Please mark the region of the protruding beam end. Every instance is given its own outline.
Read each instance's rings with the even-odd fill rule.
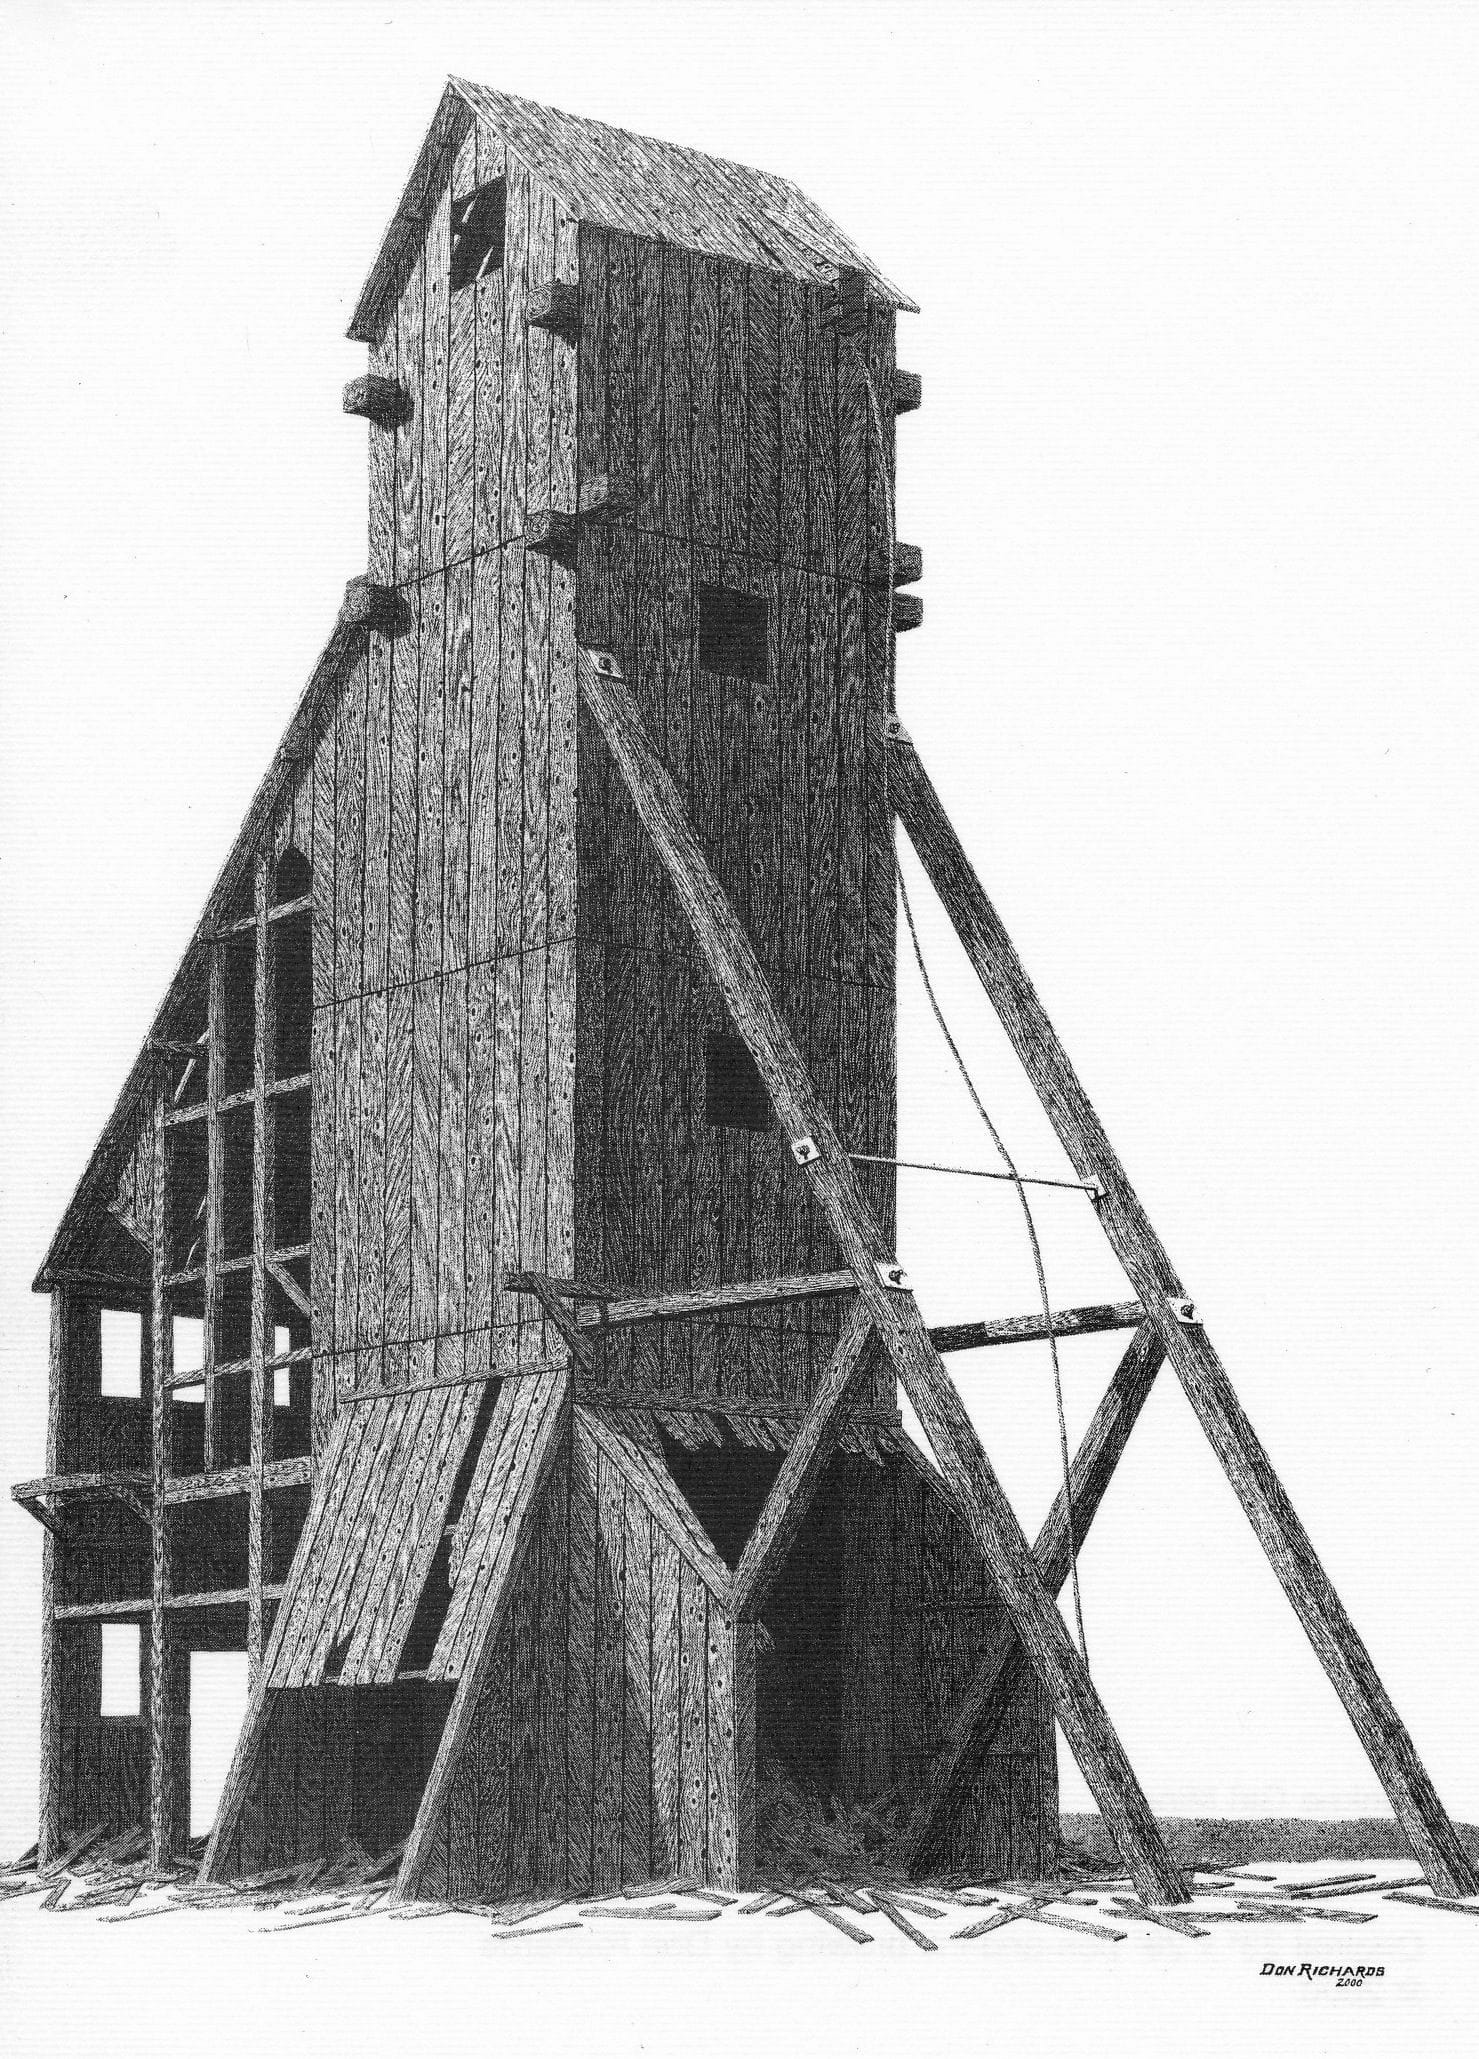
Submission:
[[[896,415],[918,410],[922,401],[922,380],[920,375],[896,368],[894,374],[894,410]]]
[[[413,405],[409,392],[395,379],[375,374],[368,374],[348,381],[343,391],[343,409],[346,414],[365,418],[380,428],[391,430],[412,419]]]
[[[526,319],[529,326],[543,329],[573,345],[578,342],[580,329],[579,292],[575,285],[560,279],[552,279],[531,291],[528,303]]]

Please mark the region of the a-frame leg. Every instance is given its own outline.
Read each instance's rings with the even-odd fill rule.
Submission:
[[[1036,1567],[1026,1540],[910,1293],[897,1285],[897,1267],[741,926],[696,842],[676,788],[654,751],[614,656],[580,650],[580,689],[693,930],[694,937],[763,1078],[775,1112],[793,1147],[807,1140],[797,1159],[857,1284],[860,1303],[888,1352],[1025,1647],[1053,1703],[1054,1711],[1136,1885],[1148,1899],[1183,1900],[1186,1891],[1124,1750]]]
[[[894,807],[1079,1177],[1100,1183],[1100,1221],[1273,1568],[1344,1706],[1418,1860],[1436,1892],[1461,1896],[1479,1894],[1479,1875],[1454,1829],[1409,1736],[1240,1403],[1204,1327],[1185,1316],[1183,1286],[1136,1195],[911,742],[897,727],[889,758]]]
[[[1033,1556],[1045,1586],[1056,1595],[1068,1576],[1073,1548],[1081,1547],[1165,1356],[1159,1338],[1148,1326],[1141,1326],[1126,1351],[1087,1430],[1071,1467],[1067,1494],[1061,1489],[1036,1540]],[[926,1788],[910,1826],[905,1855],[911,1867],[926,1863],[937,1833],[943,1830],[966,1797],[1030,1666],[1021,1641],[1008,1635],[986,1656],[969,1682],[953,1717],[950,1736],[934,1762]]]

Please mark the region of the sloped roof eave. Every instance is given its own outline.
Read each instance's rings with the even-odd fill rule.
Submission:
[[[378,344],[400,285],[405,256],[422,235],[447,156],[459,146],[471,121],[482,121],[523,166],[551,190],[572,218],[608,229],[651,235],[651,212],[636,201],[624,205],[622,192],[652,182],[651,209],[662,214],[665,202],[655,183],[701,176],[710,190],[710,202],[732,214],[737,226],[728,244],[690,223],[687,234],[674,230],[674,245],[771,267],[819,284],[844,264],[864,270],[875,293],[901,312],[918,312],[917,303],[899,289],[801,189],[777,175],[510,96],[452,77],[447,85],[356,304],[347,332],[350,340]],[[583,178],[570,160],[577,158],[586,167]]]

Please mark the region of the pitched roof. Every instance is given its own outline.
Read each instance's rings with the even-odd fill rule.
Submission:
[[[712,256],[779,270],[814,285],[831,285],[842,265],[863,271],[874,295],[901,309],[916,311],[916,305],[877,268],[826,214],[789,180],[686,147],[643,136],[454,78],[449,81],[412,174],[357,304],[348,333],[354,340],[377,342],[400,284],[403,264],[423,235],[448,156],[458,148],[472,122],[481,123],[550,190],[573,219],[673,243]]]

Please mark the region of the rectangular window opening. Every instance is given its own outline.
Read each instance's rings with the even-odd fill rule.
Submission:
[[[104,1718],[137,1720],[141,1714],[141,1631],[138,1623],[106,1623],[101,1626],[101,1686],[100,1715]]]
[[[761,684],[767,683],[770,676],[768,648],[768,603],[763,595],[754,595],[726,587],[703,586],[699,598],[699,663],[706,671],[737,676]]]
[[[248,1664],[246,1652],[193,1650],[189,1656],[189,1753],[190,1837],[205,1836],[211,1830],[248,1705]]]
[[[142,1320],[139,1312],[104,1309],[101,1313],[101,1374],[100,1391],[103,1398],[140,1399],[142,1392]]]
[[[476,283],[479,279],[502,267],[504,253],[506,181],[497,179],[452,202],[452,242],[449,285],[455,291]]]
[[[760,1132],[770,1127],[771,1111],[767,1090],[748,1048],[739,1036],[712,1028],[706,1034],[705,1059],[705,1113],[708,1126]]]
[[[202,1368],[204,1363],[204,1323],[201,1317],[175,1315],[172,1320],[174,1369],[178,1372],[188,1372]],[[203,1388],[176,1389],[174,1398],[179,1402],[188,1399],[203,1401]]]

